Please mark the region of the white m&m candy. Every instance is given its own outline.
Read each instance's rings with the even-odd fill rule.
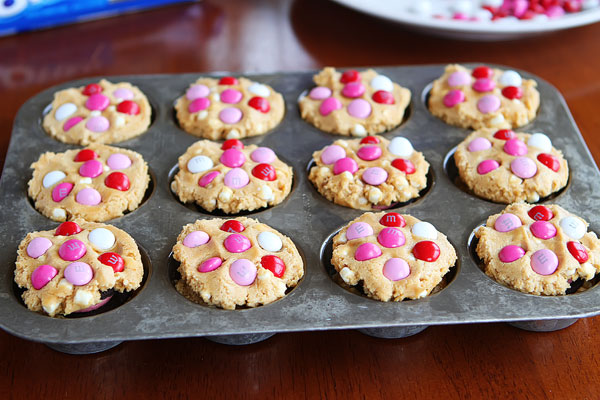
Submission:
[[[75,104],[71,103],[65,103],[60,106],[57,109],[55,113],[55,119],[58,121],[62,121],[69,117],[77,111],[77,107]]]
[[[421,221],[412,226],[411,231],[413,235],[424,238],[433,240],[437,238],[437,231],[433,225],[427,222]]]
[[[113,233],[109,230],[105,228],[96,228],[89,233],[88,238],[91,243],[97,248],[103,250],[107,250],[113,247],[116,239]]]
[[[64,172],[55,170],[48,173],[44,176],[42,183],[44,187],[44,188],[48,188],[52,186],[66,177],[66,175]]]
[[[565,234],[574,239],[578,240],[582,238],[585,234],[587,230],[586,225],[582,221],[577,218],[573,217],[566,217],[560,220],[560,225],[563,230]]]
[[[268,87],[262,84],[258,83],[253,83],[248,87],[248,91],[258,96],[263,97],[269,97],[270,93],[270,91]]]
[[[546,153],[550,152],[552,148],[552,143],[548,136],[542,133],[534,133],[529,139],[527,143],[528,146],[534,147],[539,149]]]
[[[393,90],[393,83],[391,79],[384,75],[378,75],[372,79],[370,83],[371,87],[376,91],[383,90],[383,91],[392,92]]]
[[[520,74],[515,71],[511,70],[506,70],[501,76],[499,80],[500,83],[504,86],[513,86],[520,87],[522,84],[522,79],[520,75]]]
[[[197,173],[205,171],[212,168],[214,165],[213,161],[209,157],[200,155],[202,156],[196,156],[192,158],[188,161],[187,166],[189,172],[193,173]]]
[[[257,238],[260,246],[267,251],[276,252],[280,251],[282,247],[282,241],[279,236],[271,232],[266,231],[260,233]]]
[[[388,149],[391,153],[395,155],[403,158],[407,158],[411,156],[414,150],[412,145],[409,140],[403,137],[396,137],[389,143]]]

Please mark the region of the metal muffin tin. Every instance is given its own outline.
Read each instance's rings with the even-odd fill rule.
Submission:
[[[594,287],[584,292],[567,296],[547,297],[524,294],[498,284],[483,273],[471,255],[468,244],[471,232],[491,215],[499,212],[506,206],[481,199],[457,187],[445,167],[445,157],[470,131],[446,124],[429,113],[425,104],[430,83],[443,73],[444,65],[375,68],[412,92],[412,97],[404,124],[383,135],[389,139],[399,134],[409,139],[417,151],[422,151],[430,164],[433,183],[424,198],[394,210],[432,223],[450,239],[458,254],[454,279],[441,291],[424,299],[384,303],[350,292],[334,282],[327,271],[329,260],[321,258],[328,238],[341,227],[364,212],[332,204],[321,196],[307,179],[307,167],[313,152],[342,137],[320,131],[300,118],[297,101],[302,92],[314,86],[311,78],[315,71],[258,75],[245,75],[256,81],[268,84],[285,96],[286,114],[281,124],[267,134],[242,140],[247,144],[269,146],[294,169],[294,186],[289,196],[282,204],[249,215],[289,236],[298,247],[305,260],[305,277],[286,297],[266,306],[230,311],[192,303],[175,290],[173,281],[177,264],[170,258],[171,249],[184,225],[211,215],[183,205],[171,194],[169,173],[176,166],[178,158],[197,138],[178,128],[173,109],[174,101],[202,74],[113,76],[106,78],[114,82],[129,81],[145,93],[153,107],[153,121],[146,134],[114,145],[140,152],[149,164],[153,177],[154,190],[138,210],[108,222],[128,232],[148,255],[146,283],[132,299],[114,310],[78,318],[52,318],[29,311],[17,296],[12,278],[18,245],[28,232],[54,229],[58,224],[44,217],[32,207],[27,197],[27,183],[33,173],[29,166],[44,151],[60,152],[77,147],[56,141],[42,130],[41,121],[44,110],[51,102],[55,91],[98,81],[96,77],[72,81],[44,91],[26,102],[17,114],[0,185],[0,211],[3,223],[0,230],[4,243],[0,251],[4,272],[0,274],[0,327],[12,334],[33,341],[43,342],[60,351],[82,353],[101,351],[127,340],[205,336],[223,343],[236,344],[251,343],[281,332],[339,329],[360,329],[365,333],[381,337],[400,337],[417,333],[429,325],[490,322],[516,322],[521,327],[540,331],[560,328],[575,319],[600,314],[600,289]],[[551,201],[591,222],[591,230],[600,226],[598,214],[591,212],[600,201],[600,174],[561,95],[550,84],[521,70],[523,77],[536,79],[541,96],[541,105],[537,118],[519,131],[547,133],[555,147],[563,151],[571,170],[569,187]]]

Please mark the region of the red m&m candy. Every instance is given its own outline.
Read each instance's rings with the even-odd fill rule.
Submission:
[[[372,99],[377,103],[382,104],[386,104],[390,105],[395,104],[395,100],[393,94],[387,91],[382,90],[378,90],[373,94]]]
[[[129,190],[130,186],[130,182],[128,178],[124,173],[118,172],[113,172],[107,176],[105,180],[105,184],[107,187],[121,191],[125,191]]]
[[[398,169],[408,175],[411,174],[415,173],[416,169],[413,163],[409,160],[399,158],[392,161],[392,166]]]
[[[537,156],[537,160],[543,164],[547,167],[555,172],[558,172],[560,168],[560,162],[556,156],[546,153],[542,153]]]
[[[547,207],[542,205],[539,205],[532,208],[528,211],[528,215],[533,219],[537,221],[548,221],[553,218],[553,214],[551,210]]]
[[[68,236],[76,234],[81,232],[82,230],[77,223],[70,221],[66,221],[57,227],[54,235],[57,236]]]
[[[83,162],[91,160],[98,158],[98,154],[92,150],[90,149],[83,149],[75,156],[74,161],[77,162]]]
[[[140,108],[138,104],[136,102],[128,100],[125,100],[118,104],[116,108],[118,112],[130,115],[138,115],[140,112]]]
[[[490,68],[486,66],[480,66],[475,68],[472,72],[472,76],[478,79],[485,78],[491,78],[493,75],[493,70]]]
[[[240,140],[236,139],[227,139],[223,144],[221,148],[222,150],[226,150],[232,148],[243,149],[244,145]]]
[[[346,71],[342,74],[340,81],[341,83],[345,83],[354,82],[360,80],[360,75],[358,71],[351,69]]]
[[[392,227],[402,227],[406,226],[406,223],[404,219],[399,213],[391,212],[390,213],[386,213],[379,221],[380,224],[385,226]]]
[[[261,258],[261,263],[262,267],[271,271],[273,275],[279,278],[283,277],[286,267],[284,262],[279,257],[272,255],[266,255]]]
[[[503,129],[496,132],[495,131],[494,138],[495,138],[503,140],[509,140],[515,138],[515,132],[509,129]]]
[[[238,83],[237,79],[233,77],[229,76],[225,77],[222,77],[219,81],[219,85],[237,85]]]
[[[580,263],[584,263],[589,260],[589,256],[585,248],[581,243],[573,241],[571,241],[567,243],[567,248],[568,250],[575,259]]]
[[[275,169],[272,165],[264,163],[256,165],[252,170],[252,175],[257,178],[267,181],[274,181],[276,178],[276,173]]]
[[[113,252],[108,252],[100,255],[97,259],[103,264],[112,267],[115,273],[124,271],[124,261],[122,257],[118,254]]]
[[[239,233],[245,230],[245,229],[244,225],[240,222],[236,220],[228,220],[219,228],[223,231],[233,233]]]
[[[360,144],[377,144],[380,142],[379,138],[378,138],[374,136],[367,136],[362,139],[361,138]]]
[[[439,257],[441,252],[439,246],[435,242],[431,241],[421,241],[416,244],[413,249],[413,254],[417,259],[422,260],[428,262],[432,262],[436,261]]]
[[[256,97],[252,97],[248,102],[248,105],[253,108],[263,113],[268,113],[270,110],[270,105],[267,99],[263,98],[264,97],[254,96]]]
[[[91,83],[86,86],[85,87],[82,92],[84,95],[89,96],[100,93],[104,90],[103,89],[99,84],[95,83]]]

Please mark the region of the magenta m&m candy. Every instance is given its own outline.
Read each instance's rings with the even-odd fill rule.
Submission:
[[[59,202],[61,201],[69,195],[72,190],[74,186],[72,183],[67,182],[63,182],[54,187],[52,191],[52,198],[54,202]]]
[[[243,166],[246,160],[244,153],[237,149],[233,148],[224,151],[220,158],[220,162],[224,165],[230,168],[235,168]]]
[[[85,118],[77,116],[79,117],[74,117],[67,120],[63,126],[63,130],[66,132],[83,120]]]
[[[363,146],[359,148],[357,152],[357,156],[361,159],[367,161],[372,161],[377,159],[382,156],[382,151],[380,147],[372,145],[370,146]]]
[[[102,163],[99,161],[94,159],[85,162],[80,166],[79,170],[79,174],[84,177],[94,178],[100,175],[104,172]]]
[[[93,94],[86,100],[85,105],[86,108],[92,111],[102,111],[110,105],[110,101],[108,97],[100,93],[95,93],[97,94]]]
[[[392,248],[399,247],[404,245],[406,240],[404,234],[399,229],[392,227],[387,227],[380,231],[377,238],[378,242],[383,246],[387,248]]]
[[[363,84],[359,82],[350,82],[344,86],[342,90],[342,94],[344,97],[351,98],[357,98],[363,95],[365,91],[365,88]]]
[[[367,242],[359,245],[355,252],[355,259],[358,261],[364,261],[379,257],[382,253],[381,249],[376,245],[372,243]]]
[[[87,249],[84,243],[77,239],[70,239],[61,245],[58,252],[60,257],[64,260],[69,261],[76,261],[83,257],[87,253]]]
[[[535,237],[540,239],[547,240],[552,238],[556,236],[557,232],[556,227],[552,223],[545,221],[535,221],[530,227],[531,232]]]
[[[344,157],[336,161],[333,168],[334,175],[338,175],[346,171],[347,171],[353,174],[358,170],[358,165],[354,159],[348,157]]]
[[[521,258],[525,255],[525,250],[519,246],[515,245],[509,245],[502,248],[499,253],[499,258],[501,262],[506,263],[510,263],[515,261]]]
[[[210,171],[204,175],[199,179],[198,184],[201,187],[205,187],[209,185],[220,173],[219,171]]]
[[[224,246],[229,252],[234,253],[241,253],[247,251],[252,245],[248,238],[243,235],[235,233],[237,234],[232,234],[227,237],[224,241]]]
[[[484,175],[500,167],[498,162],[494,160],[489,159],[483,161],[478,164],[477,169],[478,174],[483,175]]]
[[[492,80],[488,78],[480,78],[475,81],[472,87],[476,92],[478,92],[482,93],[492,91],[495,87],[495,82]]]
[[[333,112],[342,108],[342,104],[339,99],[338,99],[334,97],[329,97],[322,102],[319,108],[320,115],[327,116]]]
[[[198,271],[204,273],[210,272],[215,270],[221,266],[222,264],[222,259],[218,257],[212,257],[202,262],[198,267]]]
[[[514,139],[510,139],[506,141],[503,147],[504,152],[510,155],[515,156],[521,156],[526,155],[528,151],[527,146],[524,142],[519,139],[515,138]]]
[[[39,290],[46,286],[58,273],[57,269],[50,265],[45,264],[41,265],[34,270],[31,276],[31,282],[34,289]]]
[[[443,100],[443,104],[448,108],[451,108],[465,101],[466,98],[464,93],[460,90],[454,89],[455,90],[451,90],[444,96]]]
[[[235,89],[227,89],[220,93],[220,101],[227,104],[236,104],[240,102],[243,96],[241,92]]]
[[[193,100],[188,106],[188,111],[191,113],[195,113],[204,110],[208,109],[211,103],[209,99],[207,98],[201,97]]]

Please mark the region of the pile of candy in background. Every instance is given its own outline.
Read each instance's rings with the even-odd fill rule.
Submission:
[[[600,0],[421,0],[408,2],[408,11],[419,16],[440,19],[449,19],[465,21],[486,22],[490,21],[499,22],[536,20],[535,21],[560,18],[572,14],[594,9],[600,5]]]

